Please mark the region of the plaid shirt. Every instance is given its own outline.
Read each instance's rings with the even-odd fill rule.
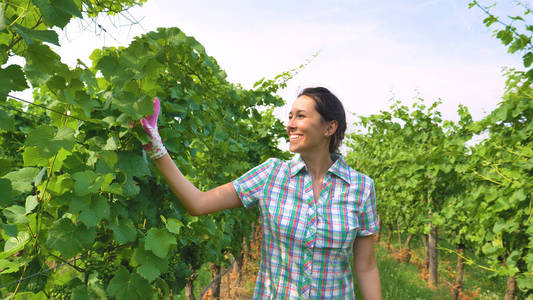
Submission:
[[[350,258],[356,236],[366,236],[376,233],[378,229],[374,185],[371,178],[350,168],[341,156],[336,157],[333,164],[325,175],[319,199],[316,203],[313,196],[312,180],[305,164],[299,155],[287,162],[271,158],[232,182],[244,206],[248,208],[258,203],[262,217],[262,231],[263,239],[260,269],[255,286],[254,299],[354,299],[353,282],[350,264]]]

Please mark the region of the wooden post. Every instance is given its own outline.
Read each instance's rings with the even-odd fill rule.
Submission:
[[[410,243],[414,235],[411,233],[409,233],[406,240],[404,249],[405,253],[404,263],[409,263],[411,257],[410,248]]]
[[[506,289],[506,293],[504,299],[505,300],[513,300],[515,299],[516,289],[516,280],[514,276],[507,278]]]
[[[185,295],[187,300],[196,300],[194,293],[194,280],[196,279],[197,275],[198,274],[194,273],[187,279],[185,290]]]
[[[461,243],[457,246],[457,250],[458,258],[457,256],[456,277],[455,284],[453,288],[452,295],[452,299],[454,300],[458,300],[461,292],[462,290],[464,279],[463,281],[464,273],[464,258],[463,258],[465,250],[465,245]]]
[[[424,260],[424,266],[425,270],[429,271],[429,250],[428,235],[424,234],[422,235],[422,239],[424,247],[424,255],[425,253]]]
[[[437,288],[438,282],[438,263],[437,240],[437,228],[432,224],[430,224],[430,231],[428,243],[429,245],[429,285]]]
[[[213,283],[211,290],[212,299],[216,300],[220,299],[221,279],[219,276],[221,272],[221,266],[217,264],[213,264],[211,265],[212,273],[212,279],[214,279],[218,277]]]

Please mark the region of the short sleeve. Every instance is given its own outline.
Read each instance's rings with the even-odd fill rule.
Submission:
[[[262,196],[262,192],[271,174],[273,169],[276,165],[277,159],[271,158],[266,161],[250,170],[232,182],[239,197],[244,206],[248,208],[254,205],[259,201]]]
[[[379,229],[377,217],[378,217],[376,208],[375,189],[373,180],[368,177],[365,178],[368,180],[368,187],[365,189],[368,191],[365,196],[357,213],[359,229],[356,236],[368,236],[376,233]]]

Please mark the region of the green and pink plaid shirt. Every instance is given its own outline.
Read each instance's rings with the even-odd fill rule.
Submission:
[[[341,156],[336,156],[333,164],[326,174],[318,202],[314,201],[311,176],[299,154],[292,161],[282,161],[278,159],[269,159],[232,182],[244,206],[249,207],[258,204],[261,211],[263,236],[261,262],[254,293],[254,299],[354,299],[353,281],[350,264],[350,258],[356,236],[366,236],[376,233],[378,229],[374,185],[371,178],[350,168]]]

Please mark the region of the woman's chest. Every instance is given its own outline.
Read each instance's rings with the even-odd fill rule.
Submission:
[[[285,246],[291,247],[300,246],[310,248],[340,248],[347,249],[351,248],[358,228],[356,213],[357,213],[357,190],[350,188],[349,184],[341,179],[331,176],[325,177],[321,186],[314,186],[309,176],[300,176],[277,184],[271,184],[265,191],[261,207],[265,224],[269,227],[269,231],[278,242]]]

